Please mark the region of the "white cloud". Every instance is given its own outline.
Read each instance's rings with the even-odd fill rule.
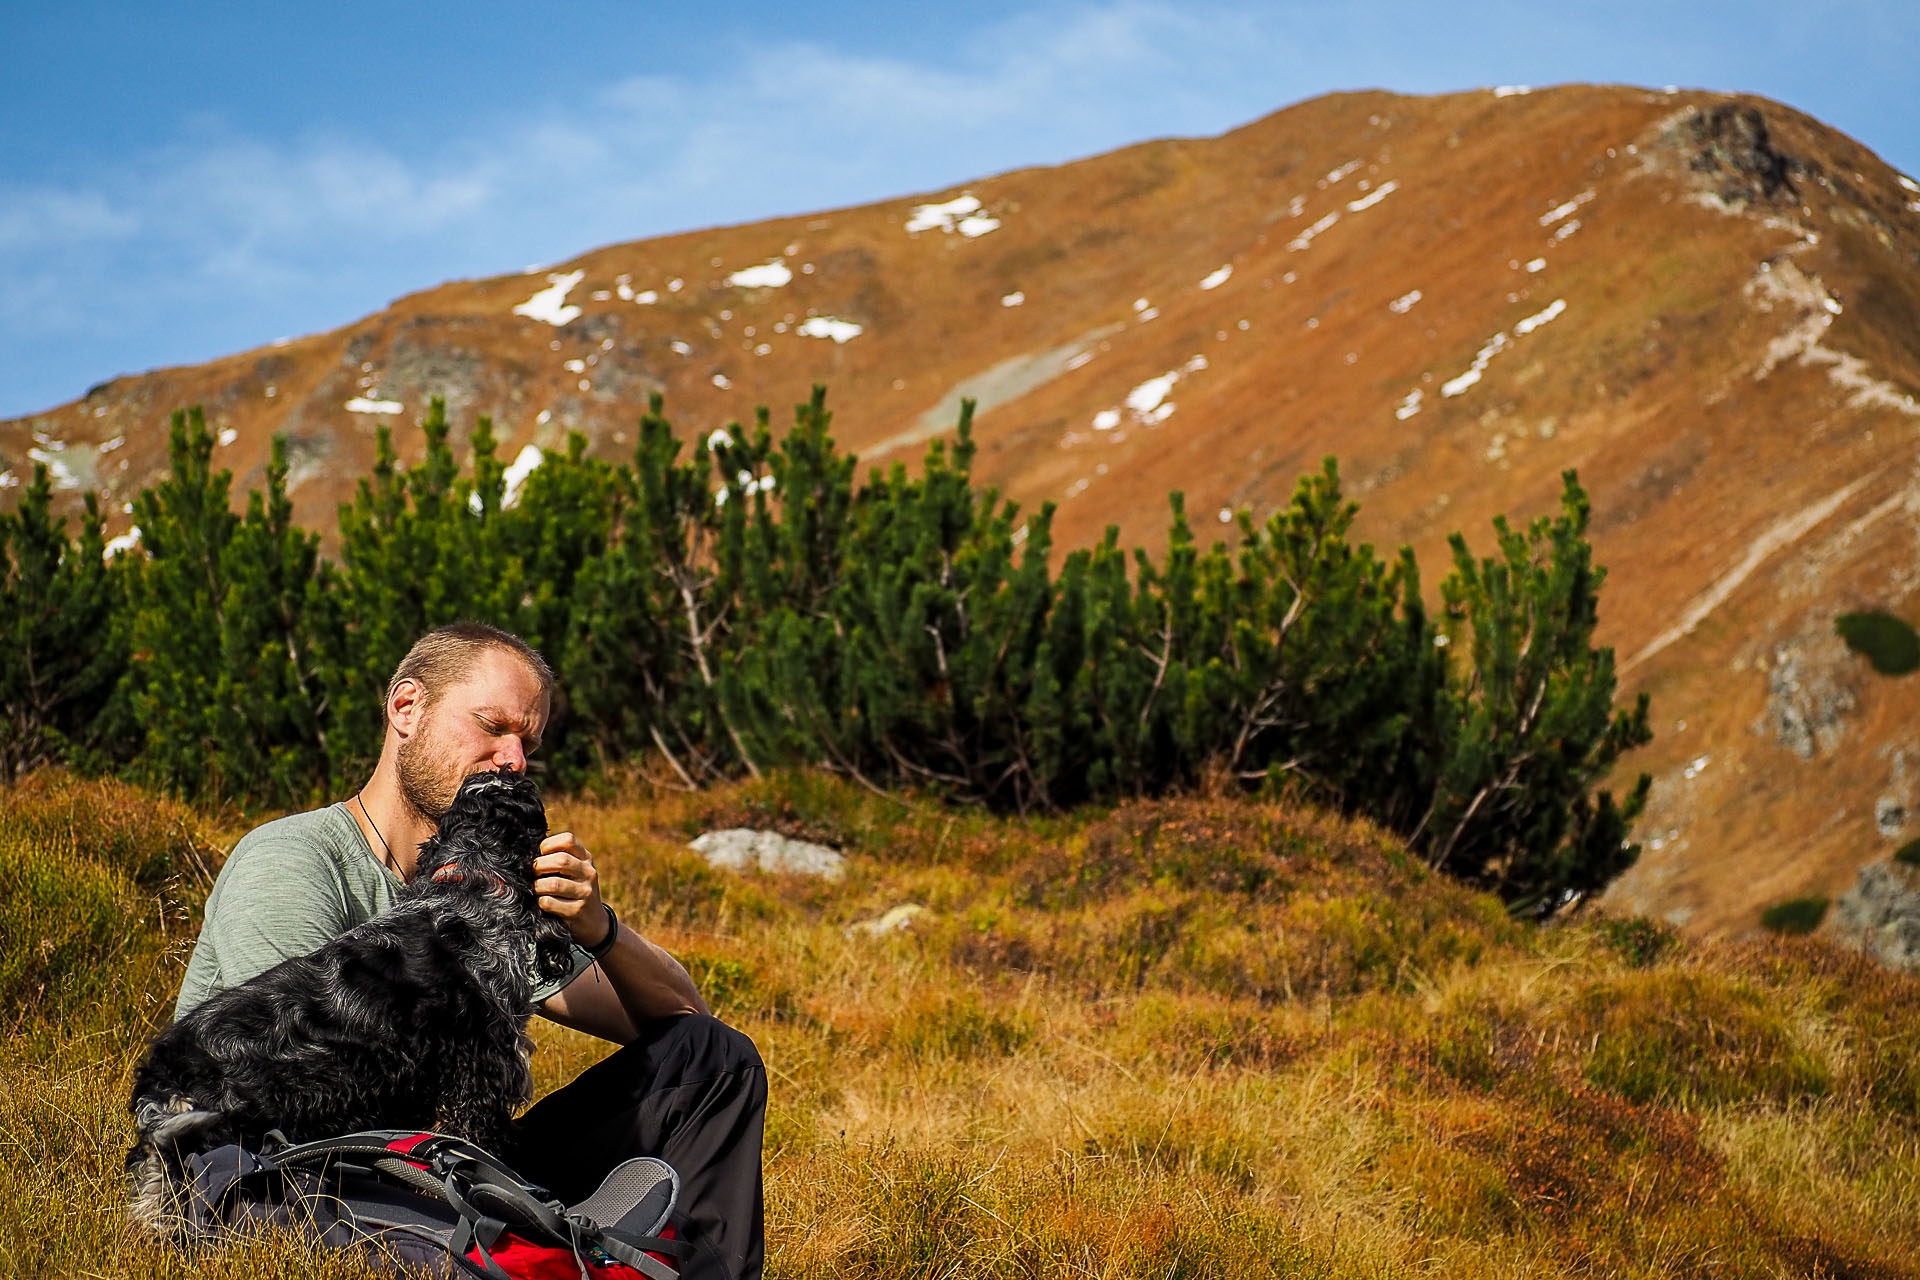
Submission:
[[[104,193],[95,191],[67,191],[44,188],[0,188],[0,253],[26,252],[84,243],[127,239],[138,233],[142,221],[131,211],[116,206]]]

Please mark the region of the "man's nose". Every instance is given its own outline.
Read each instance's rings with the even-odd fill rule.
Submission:
[[[526,765],[526,755],[518,735],[509,735],[497,743],[493,758],[496,768],[506,768],[518,772],[524,772]]]

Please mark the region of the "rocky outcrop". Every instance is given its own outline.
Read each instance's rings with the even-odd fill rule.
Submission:
[[[1824,636],[1815,641],[1783,645],[1775,652],[1768,674],[1769,684],[1766,723],[1780,743],[1804,761],[1834,751],[1845,735],[1845,717],[1856,707],[1855,693],[1835,675],[1845,651],[1836,640]]]
[[[1690,165],[1695,171],[1719,176],[1721,199],[1730,202],[1751,199],[1769,200],[1781,192],[1798,198],[1794,177],[1805,172],[1804,163],[1774,146],[1766,119],[1755,106],[1728,101],[1695,113],[1688,124],[1698,149]]]
[[[1889,968],[1905,972],[1920,972],[1920,868],[1890,861],[1871,863],[1861,869],[1855,884],[1837,903],[1831,926],[1835,938],[1862,949]]]

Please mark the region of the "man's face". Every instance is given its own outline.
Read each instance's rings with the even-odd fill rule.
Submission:
[[[407,804],[436,824],[446,812],[462,780],[473,772],[502,768],[524,771],[527,757],[537,749],[550,709],[537,679],[513,654],[497,649],[483,649],[464,680],[445,689],[429,691],[431,700],[412,733],[400,742],[397,759],[400,789]]]

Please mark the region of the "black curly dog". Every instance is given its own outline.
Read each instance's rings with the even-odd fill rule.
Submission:
[[[390,910],[322,946],[209,998],[157,1035],[135,1076],[131,1104],[138,1138],[127,1159],[130,1218],[154,1231],[166,1231],[175,1216],[174,1194],[189,1154],[232,1142],[256,1145],[272,1130],[295,1142],[372,1128],[413,1128],[455,1134],[495,1150],[517,1107],[532,1096],[526,1028],[535,981],[563,976],[569,967],[568,930],[537,907],[532,866],[547,826],[535,784],[510,770],[477,773],[464,780],[435,836],[420,846],[417,872]]]

